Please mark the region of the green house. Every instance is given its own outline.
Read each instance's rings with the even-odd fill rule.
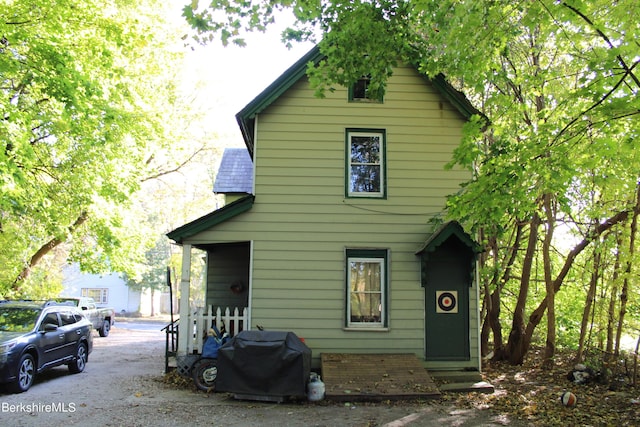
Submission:
[[[231,330],[261,328],[295,332],[313,351],[313,365],[317,367],[322,353],[412,353],[423,359],[429,370],[480,370],[478,285],[474,265],[478,246],[455,221],[437,226],[447,195],[457,191],[460,183],[470,178],[468,171],[444,168],[462,138],[462,126],[476,111],[461,93],[452,88],[441,76],[429,81],[411,65],[398,65],[390,79],[383,99],[368,99],[366,78],[350,88],[338,88],[321,99],[314,96],[305,73],[308,63],[323,58],[316,47],[283,74],[236,115],[251,166],[251,188],[220,190],[233,196],[225,206],[168,233],[168,237],[183,247],[180,311],[181,319],[194,317],[189,298],[189,273],[192,247],[207,251],[206,311],[229,308],[234,319]],[[193,342],[188,326],[193,322],[181,322],[178,354],[198,352],[198,338]],[[247,174],[246,161],[240,172],[232,167],[229,173]]]

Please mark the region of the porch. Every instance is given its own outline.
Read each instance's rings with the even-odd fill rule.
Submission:
[[[216,307],[210,305],[206,308],[201,306],[192,312],[188,313],[185,323],[193,328],[180,328],[183,319],[177,319],[163,329],[166,333],[165,364],[165,373],[175,367],[181,375],[189,376],[192,365],[201,355],[206,337],[210,335],[210,331],[214,326],[221,333],[228,333],[231,337],[248,327],[248,307]],[[187,331],[186,338],[181,339],[180,334],[183,329]],[[180,344],[184,350],[180,352]]]
[[[223,324],[228,334],[232,336],[245,329],[250,329],[249,289],[250,241],[215,243],[200,245],[182,244],[182,265],[178,290],[180,318],[164,328],[167,334],[165,371],[175,367],[181,375],[189,376],[194,363],[200,357],[206,336],[213,325],[220,330]],[[205,259],[205,308],[193,309],[191,297],[191,264],[194,259],[200,262]],[[241,210],[237,212],[233,209],[233,203],[217,211],[229,212],[230,208],[233,215],[245,209],[244,204],[240,204]],[[192,229],[189,224],[169,234],[170,239],[173,233],[184,232],[183,228]],[[192,253],[194,248],[207,253],[205,258],[200,254]]]
[[[358,354],[336,353],[322,353],[321,358],[322,379],[325,384],[325,395],[328,400],[341,401],[370,401],[416,399],[427,399],[440,397],[440,391],[423,365],[415,354]]]

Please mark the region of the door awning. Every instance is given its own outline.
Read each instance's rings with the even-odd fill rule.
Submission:
[[[482,252],[481,247],[469,234],[465,232],[461,225],[456,221],[450,221],[442,225],[433,233],[431,235],[416,253],[416,255],[421,255],[424,259],[428,258],[430,254],[434,253],[438,247],[451,238],[457,238],[464,246],[468,247],[470,251],[477,255],[478,253]]]

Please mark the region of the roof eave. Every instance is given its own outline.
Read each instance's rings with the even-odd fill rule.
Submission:
[[[317,45],[290,67],[286,71],[236,114],[236,119],[240,128],[243,138],[251,156],[253,158],[254,139],[255,117],[279,97],[302,77],[306,74],[308,62],[318,63],[323,57]]]
[[[307,67],[310,62],[317,64],[324,56],[320,51],[319,46],[315,45],[312,49],[289,68],[278,78],[235,115],[249,153],[253,159],[254,142],[255,117],[272,103],[301,78],[306,74]],[[483,114],[472,105],[463,93],[457,90],[448,82],[443,74],[439,74],[430,80],[425,74],[424,78],[431,82],[438,92],[456,108],[464,118],[468,120],[474,115],[479,115],[489,122]]]
[[[473,106],[466,96],[461,92],[456,89],[447,81],[445,76],[441,73],[432,79],[428,79],[440,94],[453,105],[456,110],[466,119],[469,120],[473,115],[478,115],[486,119],[483,113]]]
[[[168,238],[181,245],[187,239],[201,232],[209,229],[215,226],[251,209],[254,203],[255,196],[248,195],[225,206],[180,227],[173,230],[166,234]]]
[[[416,253],[416,255],[433,252],[444,242],[452,236],[456,236],[459,240],[473,252],[477,254],[481,252],[481,247],[469,234],[465,232],[462,226],[456,221],[450,221],[444,224],[431,234],[427,240]]]

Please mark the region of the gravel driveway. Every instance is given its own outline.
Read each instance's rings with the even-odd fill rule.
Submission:
[[[160,427],[165,426],[245,426],[249,427],[268,426],[313,426],[317,427],[346,426],[370,427],[379,426],[397,427],[406,426],[496,426],[500,425],[521,426],[525,424],[495,418],[488,410],[458,410],[445,402],[373,404],[361,403],[349,404],[325,402],[298,402],[281,404],[251,401],[237,401],[227,394],[209,394],[198,391],[193,387],[177,388],[163,381],[164,359],[164,334],[158,330],[142,331],[127,329],[127,323],[116,323],[107,339],[94,335],[94,348],[84,373],[70,376],[66,367],[59,367],[40,375],[30,390],[22,394],[10,394],[0,388],[0,425],[5,426],[79,425]]]

